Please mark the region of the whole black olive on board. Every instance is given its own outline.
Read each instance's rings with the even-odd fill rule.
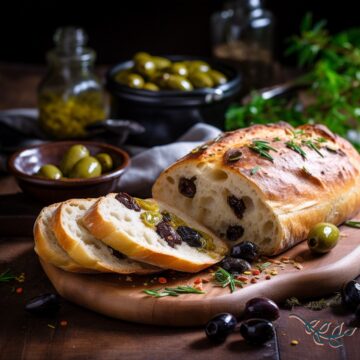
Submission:
[[[342,298],[342,304],[349,309],[354,310],[356,309],[359,304],[360,306],[360,284],[354,280],[353,280],[349,282],[343,287],[341,294]]]
[[[248,342],[254,344],[263,344],[270,340],[274,337],[275,332],[273,324],[269,321],[264,319],[250,319],[241,323],[240,328],[240,332],[244,339]]]
[[[246,304],[243,316],[245,319],[256,318],[265,319],[271,321],[278,319],[280,315],[279,309],[276,303],[270,299],[263,297],[257,297],[259,298],[254,298],[248,301]]]
[[[228,313],[222,313],[215,316],[206,324],[205,329],[206,336],[213,342],[223,342],[227,337],[227,336],[233,332],[237,324],[237,320],[232,314]]]
[[[258,251],[258,247],[255,243],[248,241],[244,241],[233,246],[230,254],[232,257],[239,258],[243,259],[249,262],[253,262],[257,259],[259,255]]]
[[[220,266],[224,269],[232,274],[240,274],[251,269],[251,265],[245,260],[235,258],[228,256],[221,261]]]
[[[25,310],[30,313],[37,315],[50,315],[54,314],[58,311],[60,307],[60,303],[59,298],[56,294],[48,293],[33,297],[25,306]]]

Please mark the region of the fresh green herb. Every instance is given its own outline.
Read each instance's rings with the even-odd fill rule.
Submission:
[[[10,270],[9,269],[0,274],[0,282],[8,282],[14,279],[16,279],[16,276],[10,273]]]
[[[319,143],[323,143],[327,142],[327,139],[326,139],[322,137],[318,137],[318,138],[314,140]]]
[[[143,290],[143,292],[150,296],[157,297],[174,296],[178,296],[182,294],[204,294],[205,292],[199,290],[193,287],[189,286],[179,286],[175,288],[165,288],[164,290],[158,289],[153,289]]]
[[[255,166],[255,167],[251,169],[250,174],[251,176],[256,174],[260,169],[262,167],[258,166]]]
[[[324,157],[324,156],[320,151],[317,145],[316,145],[311,141],[313,140],[305,140],[304,143],[305,144],[311,149],[315,151],[322,157]]]
[[[296,96],[288,98],[279,97],[266,100],[262,96],[255,92],[251,95],[250,101],[243,105],[236,105],[229,108],[226,115],[226,130],[246,127],[253,124],[266,124],[283,120],[294,126],[316,123],[324,124],[332,131],[344,137],[348,137],[355,147],[360,151],[360,142],[358,137],[353,135],[360,131],[360,28],[355,28],[333,35],[329,33],[325,27],[325,21],[313,23],[311,14],[308,14],[304,19],[300,28],[300,35],[294,36],[290,39],[287,54],[296,54],[300,67],[306,67],[307,74],[295,80],[295,85],[300,85],[305,89],[302,96]],[[305,98],[312,99],[305,104],[301,100]]]
[[[298,153],[305,159],[306,159],[306,154],[303,149],[302,149],[300,145],[296,144],[293,140],[290,140],[285,143],[286,146],[292,150]]]
[[[230,290],[232,294],[235,290],[236,286],[243,287],[244,283],[239,280],[235,279],[233,275],[224,269],[220,267],[219,267],[217,271],[215,273],[215,280],[220,286],[224,288],[228,286],[230,287]]]
[[[350,227],[357,228],[359,228],[360,230],[360,221],[346,221],[344,224]]]
[[[277,137],[273,138],[274,143],[275,142],[278,142],[282,140],[278,137]]]
[[[249,148],[254,151],[258,153],[263,157],[271,161],[273,161],[273,158],[269,153],[270,150],[277,152],[277,150],[269,145],[269,142],[268,142],[264,140],[253,140],[251,145],[249,145]]]
[[[261,271],[265,270],[266,268],[272,265],[272,263],[270,262],[265,262],[265,263],[257,265],[257,268]]]

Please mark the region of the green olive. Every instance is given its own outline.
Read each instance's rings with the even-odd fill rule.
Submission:
[[[100,162],[94,157],[90,156],[87,156],[78,161],[74,166],[71,171],[69,175],[70,178],[91,178],[96,177],[101,175],[102,170]]]
[[[226,83],[227,81],[227,77],[222,73],[216,70],[209,70],[208,74],[212,80],[214,84],[214,86],[218,86]]]
[[[168,83],[170,76],[170,74],[166,72],[162,72],[164,73],[157,73],[154,77],[152,81],[161,89],[165,89],[168,87]]]
[[[141,59],[136,61],[135,64],[135,70],[141,75],[145,76],[149,76],[153,75],[156,71],[156,67],[155,64],[151,58],[144,58],[146,59]]]
[[[74,145],[69,148],[65,153],[60,164],[60,168],[65,176],[68,176],[71,170],[76,163],[81,159],[85,157],[89,156],[89,151],[84,145],[78,144],[79,145]]]
[[[62,173],[60,169],[54,165],[52,164],[48,164],[41,166],[41,168],[39,170],[37,175],[48,179],[52,179],[56,180],[61,178],[62,177]]]
[[[153,55],[152,60],[155,64],[155,65],[158,70],[162,70],[170,66],[171,65],[171,61],[170,60],[163,57],[154,56]]]
[[[119,83],[123,84],[127,84],[128,80],[128,77],[131,73],[131,69],[127,69],[119,72],[115,74],[114,79]]]
[[[338,228],[334,225],[330,223],[319,223],[311,229],[309,233],[307,242],[310,249],[312,251],[315,253],[321,254],[329,252],[333,248],[335,247],[338,241],[340,233]]]
[[[177,75],[170,75],[167,82],[167,85],[170,89],[175,90],[189,91],[193,90],[193,87],[191,83],[184,77]]]
[[[200,72],[201,71],[198,71],[190,73],[189,78],[189,79],[194,86],[196,88],[200,88],[213,87],[214,83],[210,76],[206,73]]]
[[[207,63],[203,61],[199,60],[195,60],[191,61],[186,61],[185,63],[189,71],[189,73],[194,72],[208,72],[210,69],[210,65]]]
[[[158,91],[160,90],[158,86],[156,84],[149,82],[148,82],[144,84],[143,88],[144,90],[153,91]]]
[[[148,53],[144,52],[137,52],[133,57],[133,61],[136,62],[143,59],[150,59],[151,57],[152,56]]]
[[[169,68],[169,72],[175,75],[178,75],[186,77],[188,76],[188,70],[184,62],[175,62],[177,63],[173,63]]]
[[[141,76],[137,74],[132,73],[128,75],[126,85],[127,85],[132,88],[142,88],[144,84],[144,80]]]
[[[95,156],[96,158],[99,162],[101,166],[102,170],[102,172],[107,172],[113,169],[113,162],[112,158],[109,154],[105,153],[100,153]]]

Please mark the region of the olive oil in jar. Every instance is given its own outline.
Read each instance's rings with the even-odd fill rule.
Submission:
[[[40,121],[41,127],[51,136],[57,138],[71,138],[82,137],[86,135],[86,126],[98,121],[103,120],[106,116],[106,109],[104,95],[102,87],[99,81],[93,71],[93,67],[95,59],[95,53],[92,49],[85,47],[87,39],[86,35],[82,29],[70,27],[58,29],[55,34],[54,39],[56,47],[47,54],[47,58],[49,66],[47,74],[39,86],[38,95],[38,102]]]

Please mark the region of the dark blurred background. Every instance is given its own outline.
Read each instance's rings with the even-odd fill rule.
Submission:
[[[157,54],[168,54],[172,53],[207,56],[211,54],[211,45],[209,31],[211,14],[222,8],[224,2],[220,0],[177,0],[125,1],[103,0],[99,2],[93,1],[73,0],[31,1],[20,0],[1,4],[0,39],[0,62],[17,62],[35,64],[43,64],[45,60],[45,52],[53,46],[52,37],[56,28],[65,25],[77,25],[86,29],[90,39],[89,45],[98,51],[98,64],[112,64],[132,56],[134,52],[142,50]],[[299,1],[281,0],[269,0],[265,2],[265,7],[271,10],[276,18],[275,47],[275,57],[283,63],[290,65],[292,60],[284,57],[285,39],[290,35],[298,31],[300,22],[306,12],[311,11],[314,15],[315,20],[327,19],[330,32],[337,32],[343,29],[360,25],[358,1],[350,0],[335,1],[303,0]]]

